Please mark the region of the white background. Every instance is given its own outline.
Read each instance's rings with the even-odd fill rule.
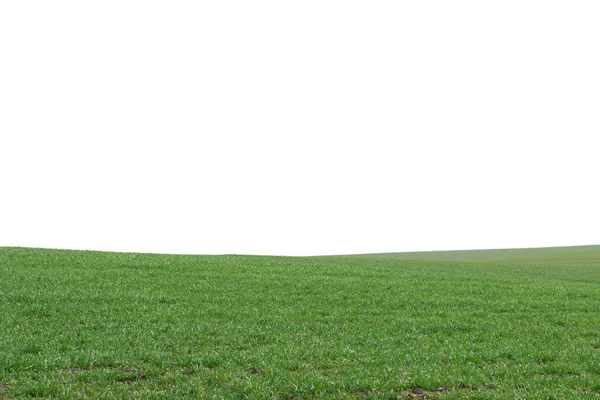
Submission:
[[[297,255],[447,249],[544,246],[600,243],[599,181],[600,85],[600,4],[596,1],[278,1],[22,1],[0,2],[0,245],[177,253],[239,253]]]

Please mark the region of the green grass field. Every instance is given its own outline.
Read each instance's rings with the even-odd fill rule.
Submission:
[[[345,257],[184,256],[12,248],[0,248],[0,398],[151,398],[296,399],[327,398],[429,399],[600,399],[600,246],[521,251],[464,252],[416,254],[393,254]]]
[[[443,261],[495,261],[528,262],[558,264],[600,263],[600,245],[588,245],[586,246],[576,246],[531,248],[476,250],[440,251],[416,252],[390,253],[365,254],[351,255],[351,257],[397,259]]]

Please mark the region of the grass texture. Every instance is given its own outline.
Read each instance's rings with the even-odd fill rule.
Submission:
[[[404,399],[600,399],[600,262],[563,262],[485,261],[441,261],[340,257],[186,256],[93,252],[0,247],[0,398],[77,398],[338,399],[357,398]]]
[[[418,252],[384,253],[352,255],[351,257],[397,259],[419,260],[456,261],[499,261],[547,263],[548,264],[559,264],[600,263],[600,245],[589,245],[585,246],[576,246],[532,248],[469,250],[432,251]]]

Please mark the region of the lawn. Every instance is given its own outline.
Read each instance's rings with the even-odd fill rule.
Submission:
[[[14,248],[0,248],[0,398],[147,398],[300,399],[323,398],[444,399],[596,399],[600,398],[600,262],[582,250],[576,254],[512,259],[472,261],[455,261],[365,257],[184,256]]]

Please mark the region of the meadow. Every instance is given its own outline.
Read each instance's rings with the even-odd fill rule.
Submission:
[[[0,399],[31,397],[43,398],[254,399],[596,399],[600,398],[600,249],[599,245],[532,252],[479,253],[414,255],[405,253],[329,257],[201,256],[138,254],[0,247]]]

